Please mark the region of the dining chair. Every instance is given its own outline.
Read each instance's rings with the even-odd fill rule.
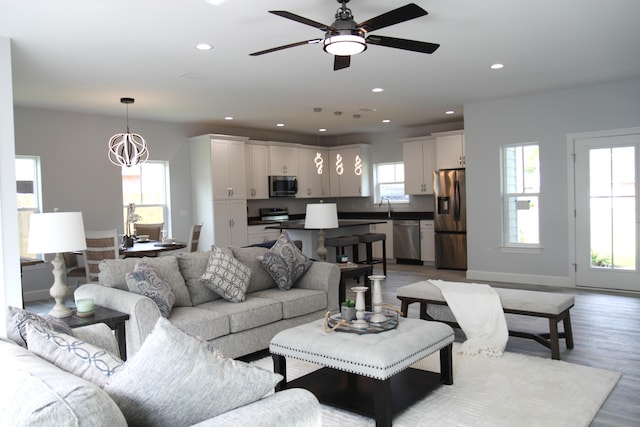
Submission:
[[[85,267],[79,265],[78,258],[76,254],[72,252],[63,253],[63,257],[65,265],[65,269],[67,277],[67,285],[77,285],[85,283],[86,277],[86,271]]]
[[[163,229],[164,223],[158,223],[148,224],[136,223],[135,225],[136,235],[140,236],[141,235],[149,235],[149,240],[160,241],[161,239],[161,230]]]
[[[86,277],[87,283],[98,281],[99,271],[99,263],[105,259],[119,259],[119,249],[117,229],[100,231],[85,231],[85,236],[87,249],[83,251],[85,263]]]
[[[198,250],[199,239],[200,237],[202,227],[202,223],[198,224],[194,224],[191,229],[190,235],[189,246],[189,250],[190,252],[194,252]]]

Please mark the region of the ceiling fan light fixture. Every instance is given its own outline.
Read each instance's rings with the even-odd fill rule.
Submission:
[[[338,56],[349,56],[358,54],[364,51],[367,47],[366,42],[364,37],[360,35],[348,34],[333,34],[324,38],[324,50],[328,53]]]
[[[127,126],[126,133],[119,133],[111,137],[108,144],[109,149],[108,154],[109,161],[117,166],[126,166],[128,167],[145,163],[148,159],[149,153],[146,142],[142,136],[138,134],[130,132],[129,127],[128,106],[136,101],[132,98],[121,98],[120,102],[127,106],[127,117],[126,115]]]

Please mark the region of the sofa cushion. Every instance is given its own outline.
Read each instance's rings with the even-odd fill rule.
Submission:
[[[245,363],[220,357],[206,349],[199,340],[184,333],[164,318],[160,318],[153,331],[147,338],[140,349],[110,381],[105,388],[121,409],[130,425],[162,426],[175,425],[185,426],[194,424],[255,401],[267,394],[284,377]]]
[[[170,286],[167,281],[163,279],[160,275],[145,262],[139,262],[136,266],[133,272],[130,272],[125,275],[127,286],[131,292],[143,295],[151,299],[158,307],[162,316],[166,318],[169,316],[175,302],[175,296]]]
[[[255,247],[240,248],[238,247],[230,247],[234,257],[252,270],[252,276],[247,289],[247,293],[250,293],[265,289],[277,287],[273,279],[263,267],[260,259],[268,250],[267,248]]]
[[[287,232],[283,230],[276,242],[264,255],[261,263],[274,280],[281,290],[289,290],[298,279],[308,270],[311,265],[312,261],[302,253],[290,239]]]
[[[214,246],[211,252],[205,273],[201,276],[200,281],[223,297],[225,300],[238,303],[244,301],[246,292],[252,272],[250,268],[240,262],[220,249]]]
[[[193,306],[196,306],[206,302],[221,298],[220,295],[205,285],[199,280],[205,271],[209,260],[210,252],[189,252],[181,253],[177,255],[180,271],[185,281]],[[226,249],[228,255],[232,256],[231,250]]]
[[[0,376],[2,383],[0,390],[0,425],[5,426],[25,425],[32,426],[63,426],[96,427],[102,426],[127,427],[126,420],[114,401],[99,387],[83,379],[62,370],[31,352],[8,341],[0,340]]]
[[[126,274],[133,271],[138,262],[145,262],[159,274],[162,278],[168,282],[175,296],[175,306],[192,306],[190,296],[179,268],[177,257],[174,255],[139,258],[128,258],[113,260],[104,260],[100,262],[99,283],[104,286],[117,288],[124,290],[128,290],[126,282]]]
[[[29,350],[68,372],[83,378],[101,387],[105,384],[108,379],[123,365],[123,361],[105,350],[66,334],[56,332],[30,321],[27,325],[27,332],[29,336]]]
[[[263,298],[278,301],[282,304],[282,314],[284,319],[288,319],[316,312],[322,310],[327,310],[327,297],[326,293],[322,291],[294,288],[286,292],[283,292],[277,289],[270,289],[257,292],[250,295],[253,297]]]
[[[7,337],[22,347],[27,347],[27,334],[26,327],[27,323],[31,322],[53,330],[73,336],[74,334],[72,330],[64,321],[49,315],[43,316],[29,312],[23,309],[9,306],[7,317],[7,322],[6,327]]]
[[[248,294],[246,300],[241,304],[230,304],[222,300],[217,300],[200,305],[197,309],[211,310],[217,313],[227,315],[229,319],[230,332],[235,333],[272,323],[282,319],[282,308],[280,302],[272,299],[258,298],[254,297],[253,294]]]
[[[228,315],[217,311],[203,309],[199,307],[176,307],[172,312],[169,318],[172,324],[190,335],[199,337],[205,340],[212,340],[221,336],[228,335],[230,331],[229,319]]]

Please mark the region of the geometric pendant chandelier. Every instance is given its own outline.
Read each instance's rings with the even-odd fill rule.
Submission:
[[[141,164],[147,161],[149,154],[146,142],[141,135],[134,133],[130,133],[129,128],[128,106],[136,101],[132,98],[121,98],[119,101],[127,106],[126,120],[127,124],[126,133],[119,133],[113,136],[109,141],[108,159],[116,166],[126,166],[128,167]]]

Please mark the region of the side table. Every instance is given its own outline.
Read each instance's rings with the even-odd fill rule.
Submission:
[[[130,315],[101,306],[95,305],[94,310],[95,314],[87,317],[81,317],[77,316],[77,312],[74,306],[72,309],[72,316],[60,319],[70,327],[75,328],[100,323],[106,323],[115,333],[120,353],[120,358],[125,362],[127,353],[126,348],[125,321],[129,319]],[[40,304],[35,304],[30,307],[30,304],[26,304],[26,310],[42,315],[47,314],[50,308]]]
[[[339,297],[339,304],[346,300],[346,279],[360,277],[364,277],[364,286],[370,287],[370,281],[368,277],[373,274],[373,266],[370,264],[358,264],[349,263],[345,264],[338,264],[340,268]],[[365,292],[365,304],[367,307],[371,307],[371,292]]]

